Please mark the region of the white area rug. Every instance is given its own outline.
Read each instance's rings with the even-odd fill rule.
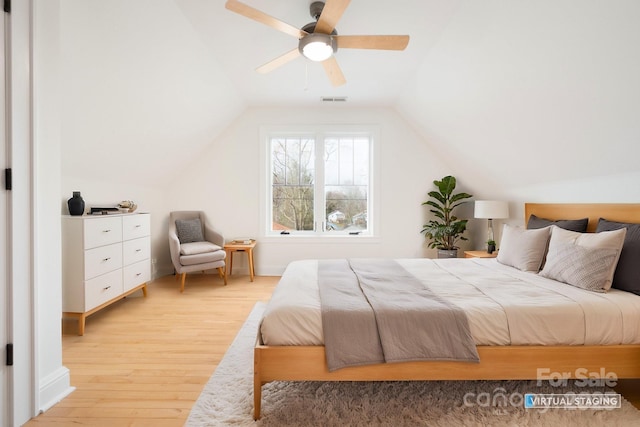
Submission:
[[[606,410],[574,410],[556,409],[550,410],[524,409],[522,401],[525,393],[550,393],[611,391],[603,388],[579,387],[572,383],[565,388],[537,386],[535,381],[465,381],[338,383],[308,382],[275,382],[263,386],[262,420],[254,422],[252,418],[253,402],[252,372],[253,368],[253,347],[264,305],[258,302],[195,404],[185,425],[189,427],[238,425],[244,426],[451,426],[640,426],[640,412],[625,400],[620,409]]]

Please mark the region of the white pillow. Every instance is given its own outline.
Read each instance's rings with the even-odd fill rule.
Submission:
[[[501,263],[518,269],[524,271],[535,272],[539,271],[544,258],[550,234],[551,227],[547,227],[529,230],[504,224],[503,231],[497,261]]]
[[[605,292],[610,289],[618,260],[623,246],[626,233],[626,228],[610,231],[605,231],[598,233],[580,233],[563,229],[553,225],[545,265],[540,275],[588,290],[599,292]]]

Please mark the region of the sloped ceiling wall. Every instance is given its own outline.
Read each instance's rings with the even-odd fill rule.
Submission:
[[[405,27],[414,29],[409,49],[400,55],[378,57],[376,62],[383,71],[375,85],[385,97],[372,96],[375,104],[393,105],[420,132],[428,146],[465,181],[474,183],[478,190],[507,191],[543,183],[638,172],[637,162],[640,152],[640,48],[640,2],[629,0],[602,2],[597,0],[520,2],[497,0],[440,2],[404,0],[393,10],[403,10],[409,18]],[[289,39],[269,29],[226,11],[222,0],[139,0],[135,1],[61,0],[61,107],[65,182],[79,177],[156,187],[173,180],[249,105],[305,108],[297,94],[288,106],[282,104],[293,92],[305,92],[300,83],[287,73],[262,76],[252,70],[261,57],[245,50],[245,39],[259,40],[259,50]],[[354,1],[343,19],[348,31],[398,32],[397,19],[384,20],[387,4],[370,1],[366,7]],[[294,21],[305,20],[306,6],[279,0],[270,5],[248,0],[253,5]],[[394,68],[402,68],[403,83],[394,99],[382,89],[393,76]],[[350,51],[341,56],[348,74],[349,58],[371,59],[368,52]],[[352,81],[339,94],[364,90],[356,83],[361,70],[352,70]],[[317,94],[312,89],[307,102],[317,104]],[[424,31],[416,29],[417,16],[423,17]],[[264,91],[272,85],[281,96]],[[414,69],[408,75],[407,64]]]
[[[612,2],[588,1],[463,1],[400,98],[398,109],[418,127],[429,145],[468,182],[473,181],[477,191],[497,193],[544,183],[639,172],[640,134],[640,2],[616,0]],[[575,194],[575,182],[565,194],[567,200]],[[600,192],[599,198],[611,196]],[[623,192],[610,188],[620,196]]]
[[[204,46],[185,17],[172,0],[105,1],[93,0],[63,0],[61,4],[61,108],[63,144],[63,170],[67,181],[93,179],[132,185],[159,187],[174,179],[246,106],[223,71],[218,60]]]

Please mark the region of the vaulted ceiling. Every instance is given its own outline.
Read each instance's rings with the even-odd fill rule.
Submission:
[[[266,75],[257,73],[256,68],[297,47],[298,39],[225,9],[223,0],[176,0],[177,4],[212,53],[221,60],[221,64],[249,105],[319,105],[321,97],[347,96],[350,106],[393,105],[426,56],[455,11],[460,1],[422,0],[378,1],[352,1],[336,26],[339,35],[410,35],[410,42],[405,52],[390,51],[339,49],[336,55],[347,81],[346,85],[335,88],[329,83],[321,64],[312,62],[300,57]],[[309,10],[310,0],[243,0],[243,2],[297,28],[314,21]]]
[[[161,153],[155,161],[156,170],[146,175],[151,182],[174,165],[187,165],[191,156],[203,148],[248,107],[339,108],[347,114],[350,108],[375,106],[397,109],[440,158],[458,172],[492,183],[508,181],[511,187],[638,171],[640,152],[640,35],[640,2],[634,0],[586,1],[436,0],[352,1],[336,28],[341,35],[408,34],[411,38],[405,52],[342,49],[335,54],[348,83],[333,88],[320,65],[299,58],[265,75],[254,69],[296,46],[297,39],[226,10],[224,0],[113,0],[108,1],[62,0],[61,42],[63,83],[66,99],[63,128],[65,149],[91,154],[100,151],[104,165],[119,161],[134,171],[138,159],[152,151]],[[308,0],[242,0],[253,7],[299,28],[311,21]],[[81,156],[70,160],[83,173],[97,173],[102,165],[84,164]],[[319,100],[323,97],[347,96],[347,103],[328,105]],[[126,151],[131,154],[130,164],[119,154]]]

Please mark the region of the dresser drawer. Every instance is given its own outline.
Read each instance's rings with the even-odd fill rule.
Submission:
[[[111,245],[103,246],[85,251],[84,262],[84,279],[87,280],[120,268],[122,267],[122,243],[117,243]]]
[[[92,218],[84,221],[84,248],[88,249],[111,244],[122,241],[122,219],[119,217],[110,217],[108,218]]]
[[[150,281],[150,263],[148,259],[143,261],[124,267],[123,272],[123,286],[125,292],[140,284],[145,283]]]
[[[85,282],[85,311],[88,311],[104,303],[117,297],[123,293],[123,280],[121,270],[117,270],[92,279]]]
[[[150,235],[150,214],[135,214],[131,215],[122,217],[123,223],[123,240],[128,240],[148,236]]]
[[[125,241],[123,244],[123,265],[129,265],[150,258],[150,237],[144,237],[142,238]]]

